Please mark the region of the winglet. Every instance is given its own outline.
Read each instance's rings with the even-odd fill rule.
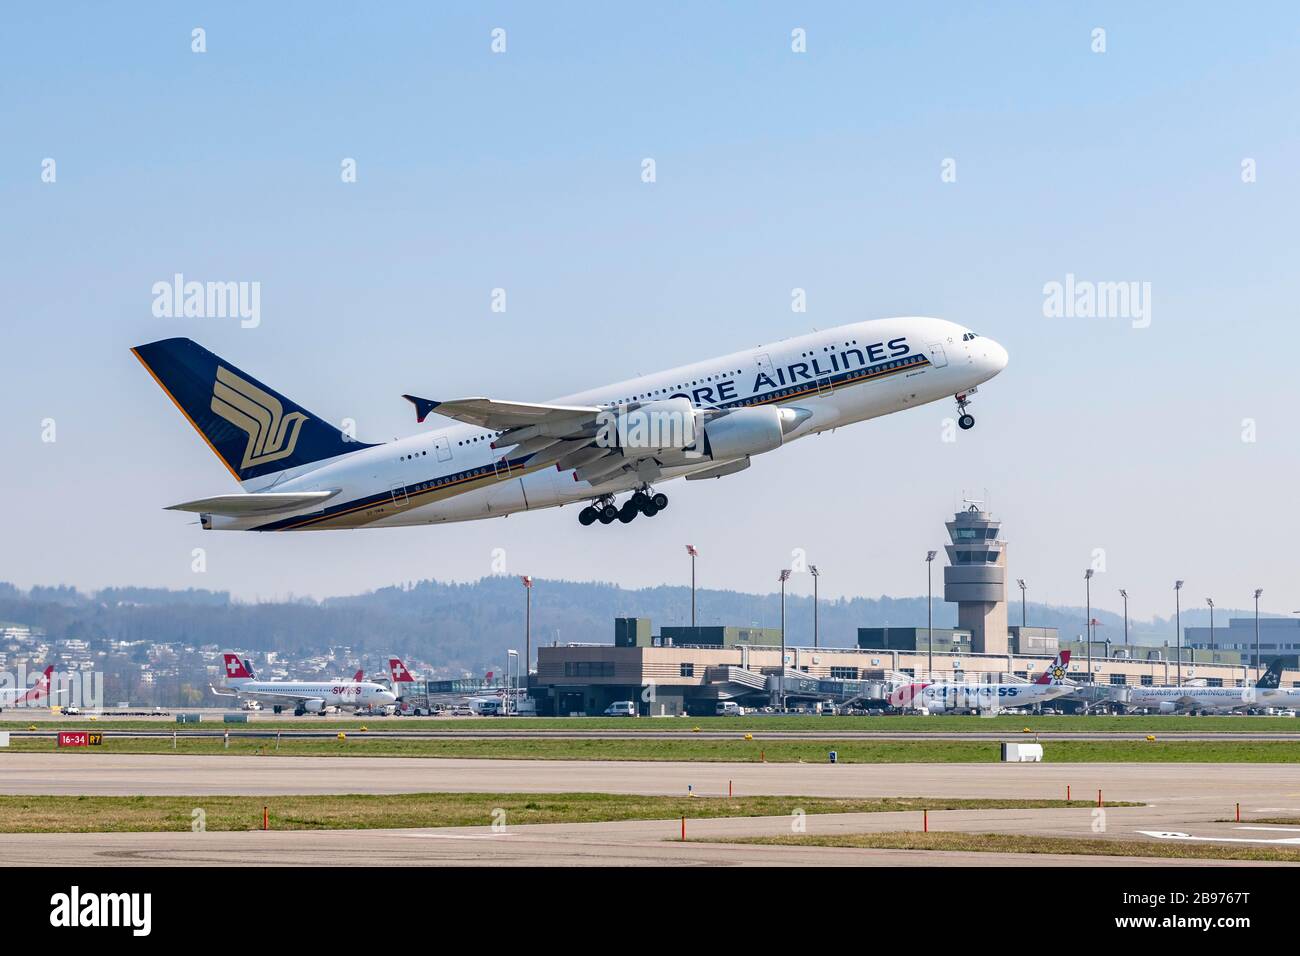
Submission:
[[[415,407],[417,415],[417,423],[423,423],[428,414],[442,403],[435,401],[408,394],[403,394],[402,397],[412,403]]]

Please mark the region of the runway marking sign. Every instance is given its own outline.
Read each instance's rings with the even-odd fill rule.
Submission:
[[[57,747],[62,748],[71,748],[103,745],[103,734],[99,732],[69,731],[59,731],[57,737]]]

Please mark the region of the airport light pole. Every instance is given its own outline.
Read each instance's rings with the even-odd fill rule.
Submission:
[[[1022,629],[1026,626],[1027,622],[1026,595],[1027,586],[1024,578],[1017,579],[1017,584],[1022,593]],[[1023,652],[1023,644],[1022,646],[1022,654]]]
[[[1177,580],[1174,585],[1176,605],[1176,643],[1177,661],[1176,680],[1177,686],[1181,686],[1182,682],[1182,635],[1180,621],[1180,592],[1184,582],[1183,580]]]
[[[1126,589],[1120,589],[1119,592],[1123,598],[1124,610],[1124,643],[1127,648],[1128,642],[1128,595]]]
[[[521,582],[525,589],[526,594],[525,657],[525,673],[530,672],[531,666],[531,591],[533,584],[532,576],[521,576]]]
[[[513,649],[508,649],[507,654],[507,697],[506,716],[510,716],[515,706],[517,686],[519,679],[518,652]],[[514,670],[514,683],[512,683],[510,677],[511,671],[510,662],[513,657],[516,662]]]
[[[785,663],[786,653],[786,616],[785,597],[786,585],[791,573],[789,569],[783,569],[780,573],[779,579],[781,587],[781,651],[778,690],[782,712],[786,710],[786,699],[784,689]]]
[[[692,544],[686,544],[686,550],[691,560],[691,625],[693,629],[696,625],[696,576],[695,561],[698,556],[698,551]]]
[[[1209,608],[1210,618],[1210,645],[1211,649],[1215,649],[1214,630],[1214,602],[1212,598],[1206,598],[1206,602]]]
[[[1092,568],[1085,570],[1086,603],[1087,601],[1086,618],[1087,662],[1089,683],[1093,683],[1092,646],[1092,618],[1090,604],[1090,583],[1094,572]]]
[[[927,552],[926,558],[927,568],[927,613],[928,647],[927,680],[932,680],[933,668],[933,632],[932,609],[932,564],[937,552],[932,550]]]
[[[813,578],[814,584],[814,602],[813,606],[814,616],[814,649],[818,648],[818,587],[819,569],[814,565],[809,565],[809,571]]]
[[[1262,589],[1256,589],[1254,592],[1255,608],[1255,658],[1256,682],[1259,678],[1260,656],[1259,633],[1259,600],[1262,593]]]

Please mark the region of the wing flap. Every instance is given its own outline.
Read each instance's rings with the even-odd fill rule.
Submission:
[[[193,513],[214,514],[234,517],[296,510],[321,503],[338,494],[338,490],[329,491],[268,493],[253,493],[222,495],[172,505],[166,509]]]

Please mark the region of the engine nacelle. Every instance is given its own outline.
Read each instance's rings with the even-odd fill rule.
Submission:
[[[1174,713],[1177,709],[1177,704],[1172,701],[1163,701],[1159,703],[1158,712],[1162,714],[1167,714]]]
[[[324,712],[326,705],[324,700],[318,698],[304,701],[302,705],[304,710],[309,713],[320,713]]]
[[[787,427],[786,423],[788,410],[768,406],[764,407],[738,409],[708,422],[704,428],[706,448],[709,457],[716,461],[724,461],[763,453],[781,446]]]
[[[687,398],[673,398],[644,403],[632,408],[621,408],[611,416],[611,423],[616,429],[617,443],[626,458],[648,457],[667,450],[680,450],[694,446],[698,439],[698,427],[701,415]]]
[[[929,714],[943,714],[947,708],[942,700],[935,700],[925,705],[925,708]]]

